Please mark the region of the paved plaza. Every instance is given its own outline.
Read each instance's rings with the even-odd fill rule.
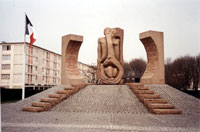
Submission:
[[[90,85],[75,94],[54,107],[50,110],[46,112],[34,113],[21,111],[22,107],[30,105],[32,102],[37,101],[42,97],[48,96],[48,94],[53,93],[59,89],[63,89],[65,86],[58,86],[45,91],[30,97],[22,101],[19,101],[15,103],[5,104],[1,104],[2,128],[2,132],[56,132],[60,131],[65,132],[109,132],[113,131],[117,132],[134,131],[152,131],[150,132],[169,131],[194,132],[200,131],[200,100],[177,90],[167,85],[149,85],[149,88],[160,94],[162,98],[166,99],[177,108],[181,110],[183,114],[173,115],[157,115],[150,113],[126,85]]]

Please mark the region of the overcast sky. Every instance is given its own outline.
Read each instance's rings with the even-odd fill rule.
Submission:
[[[162,31],[164,34],[165,59],[169,57],[174,58],[185,55],[197,55],[200,51],[200,0],[0,0],[0,41],[13,42],[20,42],[24,41],[24,32],[25,12],[26,12],[38,35],[38,40],[33,44],[61,54],[61,37],[68,34],[84,35],[84,39],[79,54],[79,61],[89,64],[96,63],[97,57],[97,41],[99,37],[103,37],[103,31],[105,27],[112,27],[110,28],[119,27],[124,29],[124,60],[129,61],[133,58],[142,58],[146,59],[146,53],[144,48],[139,39],[139,33],[150,30]]]

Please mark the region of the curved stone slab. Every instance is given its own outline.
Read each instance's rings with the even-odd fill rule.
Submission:
[[[144,46],[147,54],[147,57],[148,61],[146,69],[142,77],[141,78],[141,82],[145,84],[164,84],[165,82],[164,64],[164,45],[163,32],[153,31],[149,31],[141,33],[140,34],[140,39]]]
[[[83,41],[83,36],[81,36],[69,34],[70,35],[63,36],[62,39],[62,56],[61,77],[61,84],[65,85],[66,84],[73,84],[82,83],[84,82],[79,70],[78,65],[78,55],[80,47]]]

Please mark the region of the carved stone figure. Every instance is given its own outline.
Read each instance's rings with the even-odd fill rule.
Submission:
[[[78,68],[78,55],[80,47],[83,41],[83,36],[74,35],[70,34],[62,37],[62,56],[61,77],[61,84],[79,84],[84,82],[82,77]]]
[[[164,45],[163,32],[152,31],[148,31],[146,32],[140,33],[140,39],[144,46],[147,54],[148,63],[147,64],[146,69],[142,77],[141,78],[141,82],[145,84],[164,84],[165,82],[164,64]]]
[[[119,28],[105,28],[104,31],[104,35],[106,36],[98,39],[98,51],[97,70],[98,84],[119,84],[123,83],[122,77],[124,72],[123,67],[123,30]]]

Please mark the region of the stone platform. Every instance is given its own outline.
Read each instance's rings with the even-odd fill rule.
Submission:
[[[9,104],[1,104],[2,128],[2,132],[41,132],[46,132],[44,131],[53,132],[61,131],[68,132],[103,132],[118,131],[122,132],[129,131],[149,131],[153,132],[157,131],[178,131],[193,132],[200,130],[200,100],[186,94],[166,85],[149,85],[149,89],[153,90],[162,96],[162,98],[166,99],[177,108],[181,110],[183,114],[177,115],[157,115],[150,113],[126,85],[90,85],[70,97],[46,112],[34,113],[21,111],[21,108],[25,105],[30,104],[34,101],[36,101],[42,96],[47,96],[59,89],[63,89],[65,86],[58,86],[18,102]]]

